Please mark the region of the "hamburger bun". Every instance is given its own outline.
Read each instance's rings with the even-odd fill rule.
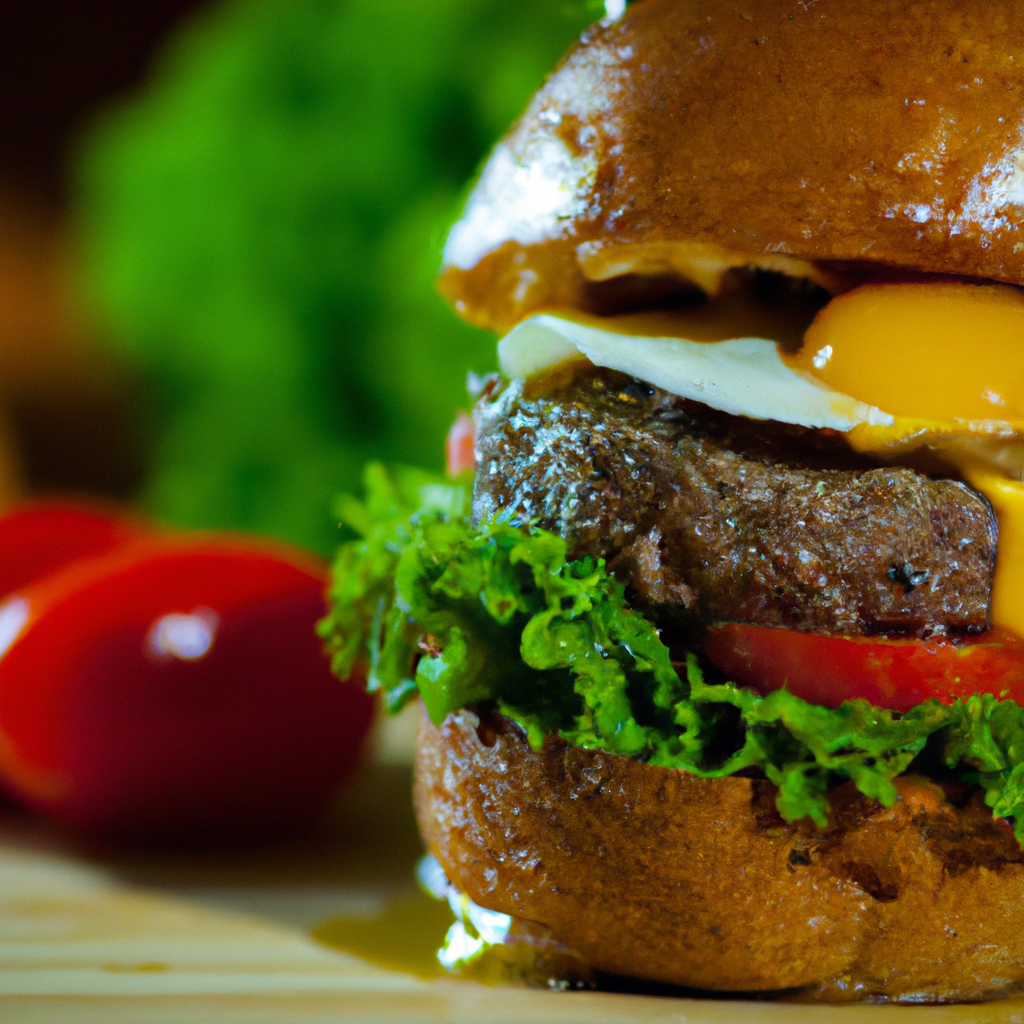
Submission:
[[[1024,285],[1024,161],[1020,117],[1024,69],[1024,21],[1016,4],[967,0],[910,4],[894,0],[641,0],[616,22],[593,28],[571,51],[491,157],[447,246],[441,288],[465,318],[502,332],[539,308],[592,309],[610,280],[679,278],[714,293],[731,267],[760,267],[814,280],[834,291],[878,271],[940,273]]]
[[[422,836],[454,885],[480,905],[544,926],[598,970],[699,989],[788,995],[814,999],[920,1002],[987,999],[1013,991],[1024,985],[1024,938],[1019,912],[1024,903],[1024,855],[1009,829],[995,822],[976,791],[947,793],[928,779],[904,775],[897,780],[899,799],[888,809],[862,796],[849,783],[832,792],[829,827],[821,831],[806,820],[788,825],[774,811],[774,787],[765,781],[738,777],[706,779],[551,739],[534,752],[515,723],[466,710],[452,714],[438,727],[422,716],[416,764],[415,803]]]

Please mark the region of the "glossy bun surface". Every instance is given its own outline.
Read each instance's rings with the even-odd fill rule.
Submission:
[[[460,710],[437,728],[423,717],[417,757],[415,797],[419,823],[428,846],[455,885],[479,905],[546,926],[593,966],[608,972],[698,988],[742,992],[781,991],[807,999],[925,1002],[978,1000],[1006,994],[1024,986],[1024,856],[1009,829],[994,822],[978,791],[966,791],[953,803],[939,787],[920,777],[899,777],[897,802],[889,809],[859,795],[850,784],[833,791],[830,828],[781,821],[774,809],[775,789],[768,782],[736,777],[709,780],[550,739],[534,752],[513,723]]]
[[[1024,3],[996,0],[637,0],[618,22],[592,28],[564,60],[492,156],[447,244],[441,288],[469,320],[501,330],[541,307],[593,308],[602,282],[648,283],[678,276],[712,292],[730,267],[762,266],[841,288],[844,271],[884,268],[975,277],[1024,284]]]

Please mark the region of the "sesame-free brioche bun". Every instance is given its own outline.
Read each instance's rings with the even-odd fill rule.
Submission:
[[[810,279],[836,291],[867,268],[936,273],[1024,284],[1024,16],[1019,5],[998,0],[946,0],[940,3],[907,3],[902,0],[637,0],[618,21],[591,29],[565,59],[492,155],[447,243],[441,289],[469,321],[502,331],[539,308],[592,308],[602,282],[675,277],[714,293],[730,267],[760,267]]]
[[[774,809],[774,786],[741,776],[709,780],[548,738],[540,751],[532,750],[518,727],[506,719],[459,711],[436,727],[423,716],[417,752],[415,798],[419,823],[428,846],[455,885],[482,906],[543,925],[600,971],[703,989],[756,993],[779,992],[811,999],[925,1002],[981,1000],[1024,987],[1024,931],[1019,924],[1024,898],[1024,855],[1008,827],[994,822],[978,791],[948,792],[920,776],[899,777],[897,802],[889,809],[859,795],[850,783],[832,792],[829,828],[781,821]]]

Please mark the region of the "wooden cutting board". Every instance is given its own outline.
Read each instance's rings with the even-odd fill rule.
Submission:
[[[430,928],[444,930],[444,919],[421,915],[411,872],[421,850],[409,807],[409,768],[378,766],[367,769],[319,835],[298,845],[258,851],[189,853],[113,852],[83,847],[53,827],[12,810],[0,811],[0,1022],[224,1022],[308,1024],[348,1022],[481,1022],[685,1022],[699,1024],[983,1024],[1024,1020],[1024,1002],[941,1008],[816,1007],[589,993],[560,993],[490,988],[449,979],[425,980],[379,963],[430,965]],[[313,935],[340,936],[348,951],[323,945]]]

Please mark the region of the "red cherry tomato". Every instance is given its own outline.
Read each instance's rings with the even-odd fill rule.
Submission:
[[[142,526],[124,515],[115,515],[98,507],[64,501],[38,501],[18,507],[0,517],[0,598],[80,558],[93,557],[110,551],[141,535]]]
[[[475,424],[471,417],[464,412],[460,412],[448,433],[446,443],[447,474],[453,478],[459,476],[463,471],[475,469]]]
[[[324,611],[324,572],[318,562],[282,546],[222,536],[139,539],[99,558],[79,562],[10,597],[0,607],[0,777],[10,793],[24,803],[89,832],[125,841],[220,841],[277,835],[311,823],[324,809],[343,777],[354,767],[371,718],[372,700],[353,683],[340,683],[331,675],[313,628]]]
[[[932,697],[947,704],[975,693],[988,693],[1024,704],[1024,642],[1014,634],[994,629],[962,643],[936,638],[928,641],[887,639],[872,637],[833,637],[784,629],[743,624],[725,624],[709,629],[704,647],[707,658],[735,682],[765,694],[786,686],[793,694],[813,703],[836,709],[843,701],[861,697],[874,705],[903,712]]]

